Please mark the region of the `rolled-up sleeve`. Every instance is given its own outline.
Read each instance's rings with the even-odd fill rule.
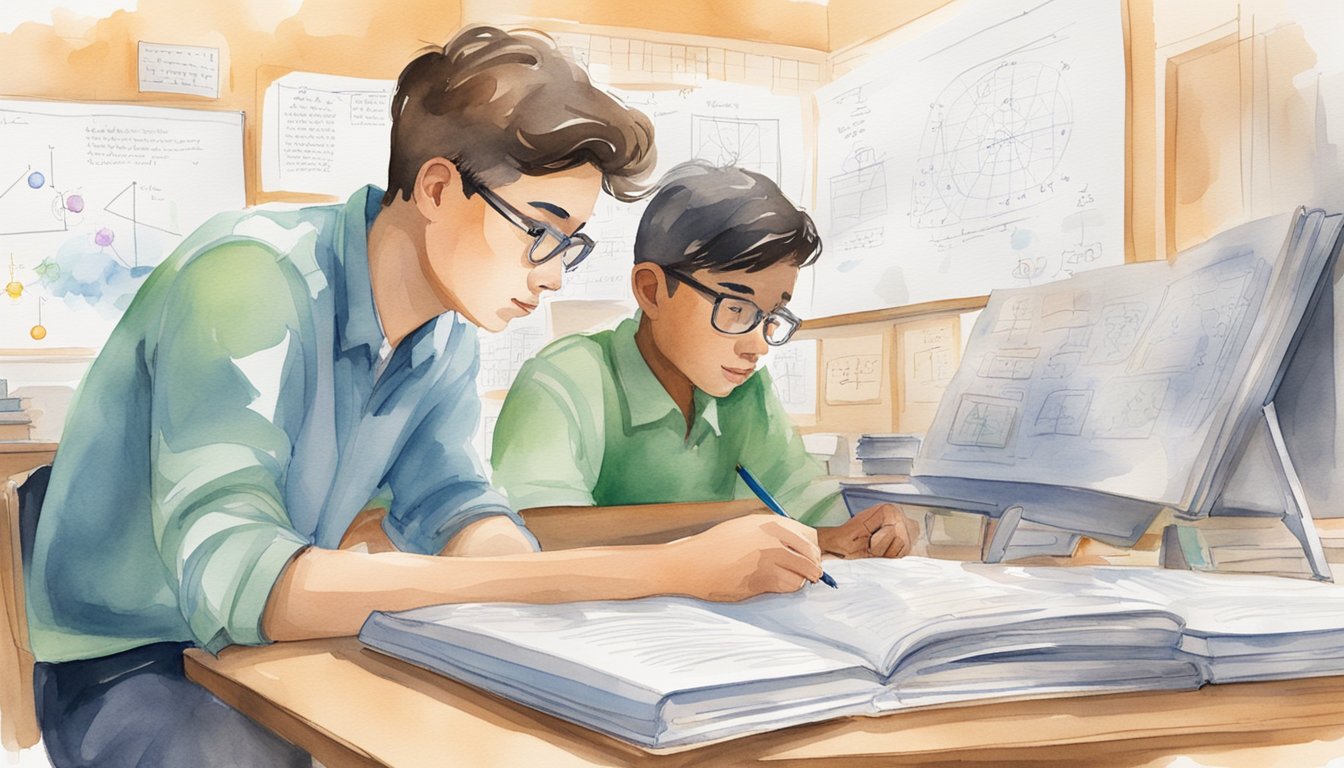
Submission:
[[[434,336],[402,344],[424,345],[446,331],[447,339],[438,355],[443,366],[432,382],[418,422],[398,451],[384,480],[391,493],[391,503],[382,528],[392,543],[402,551],[437,555],[466,527],[485,518],[501,516],[510,519],[536,548],[536,542],[517,513],[486,479],[483,462],[472,442],[480,426],[481,406],[475,383],[481,360],[474,330],[459,317],[444,316],[435,321]],[[423,352],[417,345],[410,348],[412,359]]]
[[[480,418],[480,402],[474,387],[474,374],[439,388],[440,399],[411,434],[393,463],[387,479],[392,491],[392,503],[383,524],[384,531],[395,546],[403,551],[430,554],[440,553],[450,540],[469,525],[487,517],[507,516],[531,539],[520,517],[485,478],[482,464],[472,443]]]
[[[286,403],[302,402],[303,362],[294,291],[301,290],[295,279],[278,264],[274,253],[256,244],[237,243],[216,247],[185,266],[168,295],[156,345],[147,359],[153,381],[151,448],[154,528],[162,563],[175,576],[179,606],[198,645],[213,653],[230,644],[267,643],[260,622],[271,591],[288,562],[309,542],[293,530],[280,491],[291,454],[290,436],[281,423],[292,414]]]

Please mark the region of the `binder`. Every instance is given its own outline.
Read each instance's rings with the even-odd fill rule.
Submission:
[[[1321,340],[1309,332],[1332,302],[1331,277],[1341,242],[1341,215],[1300,208],[1292,213],[1250,222],[1220,234],[1166,262],[1128,265],[1089,272],[1057,283],[995,292],[976,324],[960,366],[943,397],[907,484],[844,489],[851,510],[879,500],[982,513],[1001,519],[984,559],[994,563],[1007,551],[1017,520],[1044,524],[1120,546],[1132,546],[1164,508],[1187,520],[1239,510],[1280,516],[1305,550],[1316,578],[1329,579],[1304,484],[1287,446],[1275,401],[1285,380],[1296,391],[1312,389],[1288,373],[1297,349],[1312,355]],[[1238,492],[1267,483],[1275,492],[1248,505]]]

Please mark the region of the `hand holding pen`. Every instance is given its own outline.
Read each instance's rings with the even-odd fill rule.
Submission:
[[[739,464],[736,467],[737,473],[757,497],[771,510],[777,514],[786,518],[791,517],[773,497],[755,478],[746,468]],[[823,571],[820,580],[829,586],[838,589],[838,585],[832,577]]]

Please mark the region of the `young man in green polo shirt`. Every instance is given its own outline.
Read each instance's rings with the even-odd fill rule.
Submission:
[[[785,344],[800,322],[787,308],[800,270],[817,259],[822,248],[810,217],[792,204],[769,178],[739,168],[717,168],[693,161],[671,170],[643,216],[636,237],[632,285],[641,311],[611,331],[561,338],[524,364],[503,405],[493,438],[493,480],[517,509],[636,505],[678,502],[697,502],[708,520],[731,501],[755,498],[734,471],[738,463],[750,470],[796,519],[816,527],[823,552],[844,557],[900,556],[909,552],[910,538],[900,509],[880,504],[849,518],[833,482],[820,481],[823,470],[808,454],[772,388],[768,372],[756,369],[771,345]]]

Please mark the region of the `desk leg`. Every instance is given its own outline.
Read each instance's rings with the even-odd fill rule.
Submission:
[[[1275,458],[1280,475],[1285,503],[1284,523],[1297,539],[1302,547],[1315,579],[1323,581],[1333,581],[1331,569],[1325,558],[1323,547],[1300,480],[1287,451],[1274,404],[1271,402],[1264,407],[1265,422],[1272,445],[1272,454]]]
[[[998,563],[1002,561],[1008,545],[1022,518],[1023,508],[1019,505],[1014,505],[1005,510],[993,527],[992,534],[986,544],[982,557],[983,561],[987,563]]]

